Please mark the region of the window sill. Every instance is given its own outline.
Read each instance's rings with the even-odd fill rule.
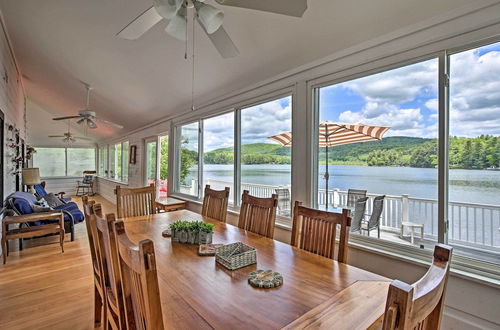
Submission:
[[[109,178],[99,176],[97,177],[99,180],[103,180],[119,184],[126,185],[128,186],[128,182],[125,182]]]
[[[357,235],[350,235],[349,240],[349,247],[401,261],[410,263],[428,268],[433,255],[432,251],[418,248],[411,246],[407,246],[379,239]],[[489,263],[474,260],[458,256],[453,256],[450,273],[454,276],[496,288],[500,288],[500,266],[488,264]],[[276,227],[288,231],[292,230],[290,218],[277,217]],[[171,194],[172,197],[179,198],[195,204],[202,205],[201,201],[193,197],[182,194]],[[228,213],[235,215],[239,215],[239,208],[229,207]]]
[[[82,180],[82,176],[53,176],[51,177],[41,177],[40,180],[42,181],[46,180],[63,179],[75,179]]]

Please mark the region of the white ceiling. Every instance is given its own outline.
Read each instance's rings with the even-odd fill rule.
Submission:
[[[94,86],[91,108],[101,117],[124,125],[125,132],[153,122],[157,119],[180,112],[189,107],[191,96],[191,67],[189,61],[184,60],[184,44],[163,32],[165,22],[161,23],[137,40],[131,41],[115,37],[116,33],[136,16],[153,4],[151,0],[0,0],[0,6],[23,74],[28,96],[38,106],[54,115],[72,115],[85,106],[85,90],[81,80]],[[198,27],[196,31],[196,79],[195,90],[196,100],[208,100],[269,78],[283,72],[401,28],[447,12],[457,7],[467,4],[471,0],[360,0],[352,1],[330,0],[308,0],[308,9],[302,19],[238,8],[219,6],[225,13],[224,26],[241,52],[237,58],[223,60]],[[95,133],[99,137],[111,136],[117,132],[102,125]],[[43,125],[48,131],[54,122],[49,120]]]

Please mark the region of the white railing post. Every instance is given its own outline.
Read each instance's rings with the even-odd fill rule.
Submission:
[[[333,204],[335,207],[339,205],[340,203],[339,189],[338,188],[334,188],[336,189],[333,189]]]
[[[403,222],[407,222],[409,219],[409,204],[408,200],[410,195],[404,194],[402,196],[402,220]]]

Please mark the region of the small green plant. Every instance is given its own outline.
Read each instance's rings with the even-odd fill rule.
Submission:
[[[200,223],[200,231],[206,233],[212,233],[214,228],[214,225],[209,223],[201,222]]]
[[[195,233],[203,232],[206,233],[212,233],[213,231],[214,225],[212,224],[207,223],[198,221],[194,222],[182,221],[177,221],[171,224],[170,225],[170,229],[173,231],[187,231]]]

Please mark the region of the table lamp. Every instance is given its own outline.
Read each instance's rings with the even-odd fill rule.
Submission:
[[[35,194],[35,190],[33,186],[36,184],[40,184],[41,182],[39,171],[39,168],[23,168],[22,171],[22,184],[28,186],[28,188],[30,193]]]

